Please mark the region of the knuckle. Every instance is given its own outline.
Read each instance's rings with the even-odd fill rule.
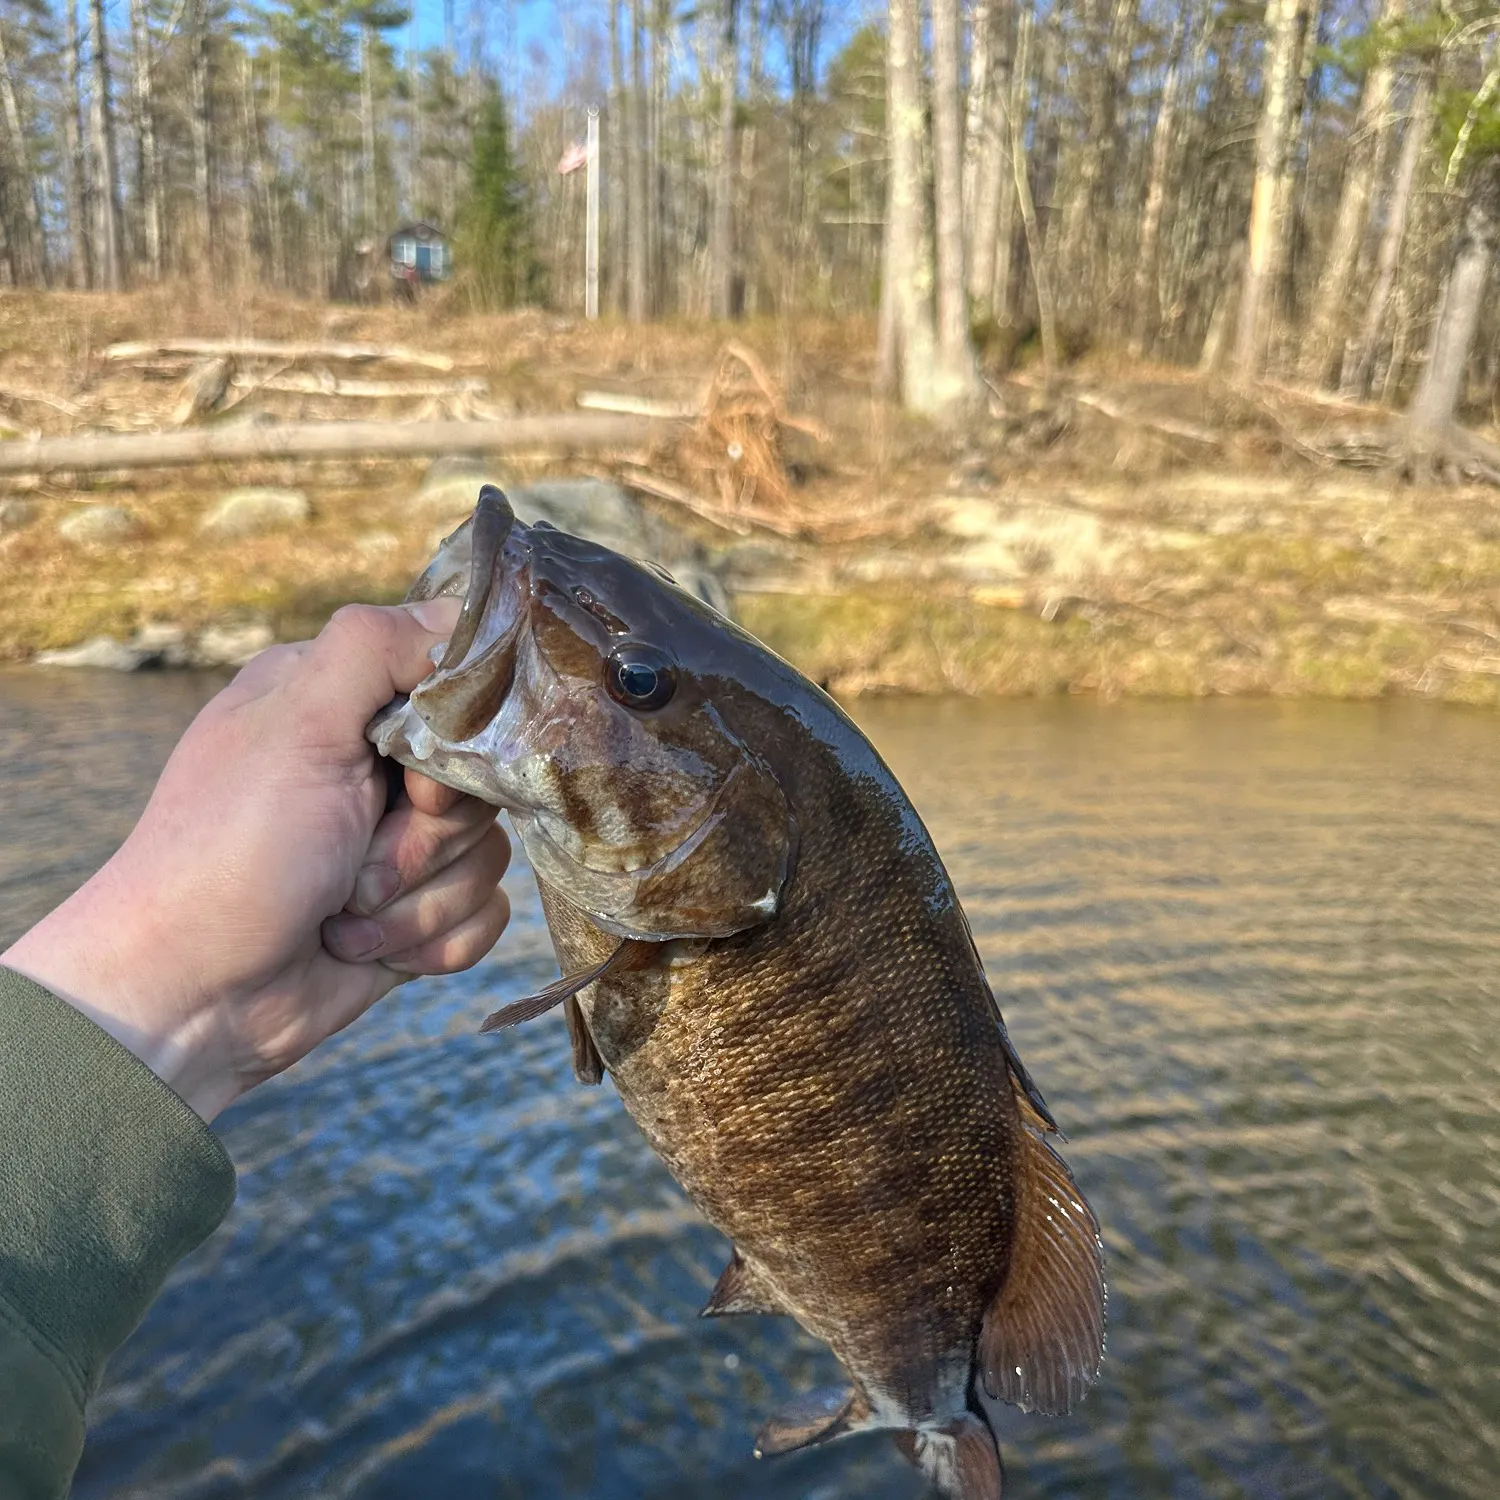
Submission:
[[[369,644],[383,639],[389,634],[390,626],[386,612],[375,606],[362,604],[347,604],[336,610],[321,633],[321,639],[339,644]]]

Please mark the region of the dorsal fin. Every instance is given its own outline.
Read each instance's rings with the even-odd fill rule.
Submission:
[[[736,1247],[732,1252],[731,1259],[717,1282],[707,1303],[700,1313],[701,1318],[746,1314],[784,1314],[787,1310],[778,1295],[755,1266],[744,1259]]]
[[[1106,1291],[1098,1221],[1075,1185],[1070,1170],[1030,1122],[1027,1101],[1022,1103],[1022,1174],[1017,1230],[1005,1284],[985,1314],[979,1344],[979,1365],[985,1391],[1025,1410],[1062,1415],[1073,1408],[1096,1378],[1104,1349]]]

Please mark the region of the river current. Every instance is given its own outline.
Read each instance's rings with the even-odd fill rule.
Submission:
[[[956,881],[1013,1037],[1070,1140],[1066,1153],[1105,1230],[1110,1288],[1109,1347],[1101,1383],[1071,1418],[1004,1417],[1007,1497],[1486,1500],[1500,1491],[1500,728],[1494,715],[1421,704],[976,702],[860,702],[853,711],[911,793]],[[469,975],[405,985],[348,1033],[224,1114],[218,1127],[239,1171],[239,1200],[221,1229],[185,1263],[107,1371],[75,1491],[80,1500],[336,1497],[914,1500],[922,1485],[885,1435],[867,1435],[770,1463],[750,1456],[753,1428],[787,1396],[839,1378],[831,1356],[784,1319],[696,1319],[728,1253],[645,1146],[611,1090],[576,1086],[559,1015],[491,1038],[475,1034],[486,1012],[547,982],[556,970],[529,874],[520,860],[508,878],[516,917],[493,956]],[[0,673],[0,946],[84,878],[126,832],[173,740],[217,681],[188,675],[130,677]]]

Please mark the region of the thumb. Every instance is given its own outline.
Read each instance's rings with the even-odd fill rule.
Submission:
[[[442,597],[394,607],[351,605],[339,609],[312,644],[307,661],[310,688],[319,695],[323,711],[361,726],[396,694],[410,692],[433,668],[433,648],[445,645],[455,626],[462,606],[458,598]]]

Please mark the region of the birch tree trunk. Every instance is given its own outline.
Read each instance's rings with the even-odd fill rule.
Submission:
[[[934,398],[944,407],[958,407],[976,402],[982,391],[970,336],[964,258],[964,220],[962,194],[963,152],[961,112],[960,54],[961,32],[958,0],[932,0],[933,72],[933,139],[935,227],[937,274],[937,323],[940,387]]]
[[[1132,328],[1128,351],[1135,359],[1143,356],[1159,321],[1159,298],[1157,285],[1160,233],[1169,171],[1175,139],[1176,114],[1185,31],[1185,10],[1179,11],[1168,45],[1168,57],[1153,133],[1146,195],[1140,223],[1139,242],[1134,275]]]
[[[1356,342],[1345,360],[1340,391],[1359,400],[1368,390],[1399,263],[1417,170],[1431,126],[1433,103],[1433,70],[1429,64],[1418,77],[1409,110],[1409,119],[1397,165],[1375,263],[1374,277]]]
[[[902,402],[911,411],[932,412],[938,409],[937,348],[931,301],[932,275],[927,250],[926,196],[923,149],[926,133],[921,90],[921,34],[917,0],[890,0],[887,51],[887,128],[889,133],[890,187],[886,229],[888,239],[886,266],[893,306],[895,356]]]
[[[162,270],[162,236],[163,210],[160,167],[156,137],[156,105],[149,19],[145,0],[130,0],[130,16],[137,139],[138,185],[142,251],[146,273],[152,282],[160,280]]]
[[[35,284],[50,285],[50,272],[45,235],[40,176],[33,170],[28,140],[22,121],[4,37],[4,27],[0,24],[0,83],[6,127],[10,140],[10,156],[23,180],[22,194],[27,243],[26,255],[29,277]]]
[[[1372,191],[1380,152],[1380,142],[1390,108],[1395,75],[1394,61],[1384,50],[1367,74],[1353,128],[1348,161],[1330,245],[1316,291],[1299,367],[1299,377],[1309,384],[1322,385],[1342,344],[1352,279],[1368,224]],[[1404,14],[1404,0],[1384,0],[1379,24],[1390,25]]]
[[[107,290],[119,290],[123,281],[121,219],[115,160],[114,129],[103,0],[90,0],[89,9],[93,83],[90,105],[90,138],[94,192],[94,246],[99,282]]]
[[[966,250],[969,297],[976,312],[995,314],[1002,244],[1007,253],[1012,227],[1009,212],[1010,153],[1006,125],[1006,95],[1011,86],[1009,46],[1010,12],[1002,0],[979,0],[974,13],[971,81],[966,140],[965,208],[968,231]]]
[[[1248,248],[1232,361],[1236,378],[1252,381],[1262,369],[1268,333],[1266,299],[1281,261],[1281,248],[1285,232],[1285,206],[1282,181],[1292,113],[1303,0],[1268,0],[1266,12],[1267,35],[1262,73],[1262,105],[1257,135],[1255,175],[1249,224]]]
[[[735,152],[735,118],[738,63],[736,24],[737,0],[721,0],[721,27],[719,70],[720,89],[717,156],[709,255],[711,270],[711,313],[714,318],[727,321],[734,316],[733,207]]]
[[[82,290],[92,285],[92,270],[87,171],[81,122],[82,76],[80,68],[77,0],[64,0],[65,27],[64,39],[63,124],[69,243],[70,282],[74,289]]]
[[[1465,378],[1497,242],[1500,237],[1500,157],[1492,157],[1477,170],[1467,205],[1462,229],[1432,329],[1425,368],[1408,412],[1409,428],[1420,437],[1438,437],[1452,425],[1464,390]]]

